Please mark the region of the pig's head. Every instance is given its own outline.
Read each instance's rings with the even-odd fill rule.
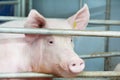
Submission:
[[[33,57],[32,60],[34,64],[34,67],[31,68],[36,68],[36,71],[46,73],[51,73],[58,76],[67,77],[73,77],[80,73],[84,69],[85,65],[84,61],[74,52],[73,48],[72,37],[70,36],[65,36],[47,35],[29,34],[25,34],[26,37],[25,37],[28,42],[29,43],[34,46],[34,49],[36,53],[32,55],[35,55],[35,60]],[[66,20],[58,19],[47,19],[45,18],[35,10],[31,10],[31,11],[25,24],[25,27],[38,28],[63,29],[78,29],[82,30],[87,26],[89,18],[89,11],[87,5],[83,5],[85,6],[81,9],[74,15]],[[36,63],[35,61],[36,59]],[[38,66],[35,66],[36,65]]]

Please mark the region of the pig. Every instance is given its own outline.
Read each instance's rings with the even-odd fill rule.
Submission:
[[[120,72],[120,63],[118,63],[114,69],[114,71],[116,71]],[[111,80],[120,80],[120,77],[113,77],[115,78],[111,78]]]
[[[43,73],[52,74],[56,76],[63,77],[74,77],[84,70],[85,64],[84,60],[83,60],[77,55],[73,49],[72,37],[71,36],[49,35],[34,34],[30,34],[10,35],[1,33],[0,46],[0,73],[6,73],[13,72],[11,73],[22,72],[34,72]],[[19,23],[21,28],[21,26],[24,26],[26,28],[40,28],[59,29],[76,29],[83,30],[87,26],[89,19],[90,15],[89,10],[87,5],[85,4],[83,8],[82,8],[75,14],[66,20],[62,19],[47,19],[35,10],[34,9],[30,11],[30,12],[27,19],[24,21],[12,21],[5,24],[10,24],[6,27],[12,26],[13,27],[19,27]],[[52,80],[52,78],[31,78],[34,80]]]
[[[115,71],[120,71],[120,63],[118,64],[117,64],[114,70]]]

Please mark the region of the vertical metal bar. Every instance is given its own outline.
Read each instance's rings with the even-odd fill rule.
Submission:
[[[24,17],[25,17],[26,7],[26,0],[21,0],[21,12],[22,10],[21,16]]]
[[[106,0],[106,13],[105,18],[106,20],[110,20],[110,16],[111,6],[111,0]],[[105,57],[104,64],[104,69],[105,71],[110,70],[111,66],[110,65],[110,57]],[[105,52],[108,52],[109,50],[109,37],[106,37],[105,42]],[[110,30],[110,25],[106,25],[106,26],[105,30],[108,31]]]
[[[32,2],[34,0],[29,0],[29,12],[31,10],[33,5]]]
[[[18,2],[18,4],[14,6],[14,16],[20,16],[21,12],[21,4],[20,6],[21,1],[20,3],[21,0],[17,0]]]
[[[80,0],[80,8],[82,8],[83,4],[83,0]]]

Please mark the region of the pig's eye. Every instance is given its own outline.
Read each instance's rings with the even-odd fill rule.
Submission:
[[[55,42],[53,36],[49,36],[47,37],[46,38],[46,43],[49,45],[53,45]]]
[[[53,44],[54,42],[53,41],[49,41],[49,44]]]

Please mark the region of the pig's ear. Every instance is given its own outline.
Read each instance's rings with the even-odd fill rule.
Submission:
[[[79,10],[76,14],[69,18],[68,17],[68,21],[73,28],[76,29],[80,29],[81,30],[85,29],[88,23],[90,15],[89,10],[87,5],[85,4],[83,8]]]
[[[26,21],[24,25],[25,28],[44,28],[45,26],[45,22],[46,24],[45,18],[35,10],[33,10],[35,9],[31,10]],[[25,37],[27,41],[32,41],[38,38],[40,36],[37,34],[25,34]]]
[[[46,22],[44,17],[39,13],[35,10],[33,10],[35,9],[31,10],[29,14],[25,24],[24,27],[33,28],[41,28],[45,25],[45,21]]]

